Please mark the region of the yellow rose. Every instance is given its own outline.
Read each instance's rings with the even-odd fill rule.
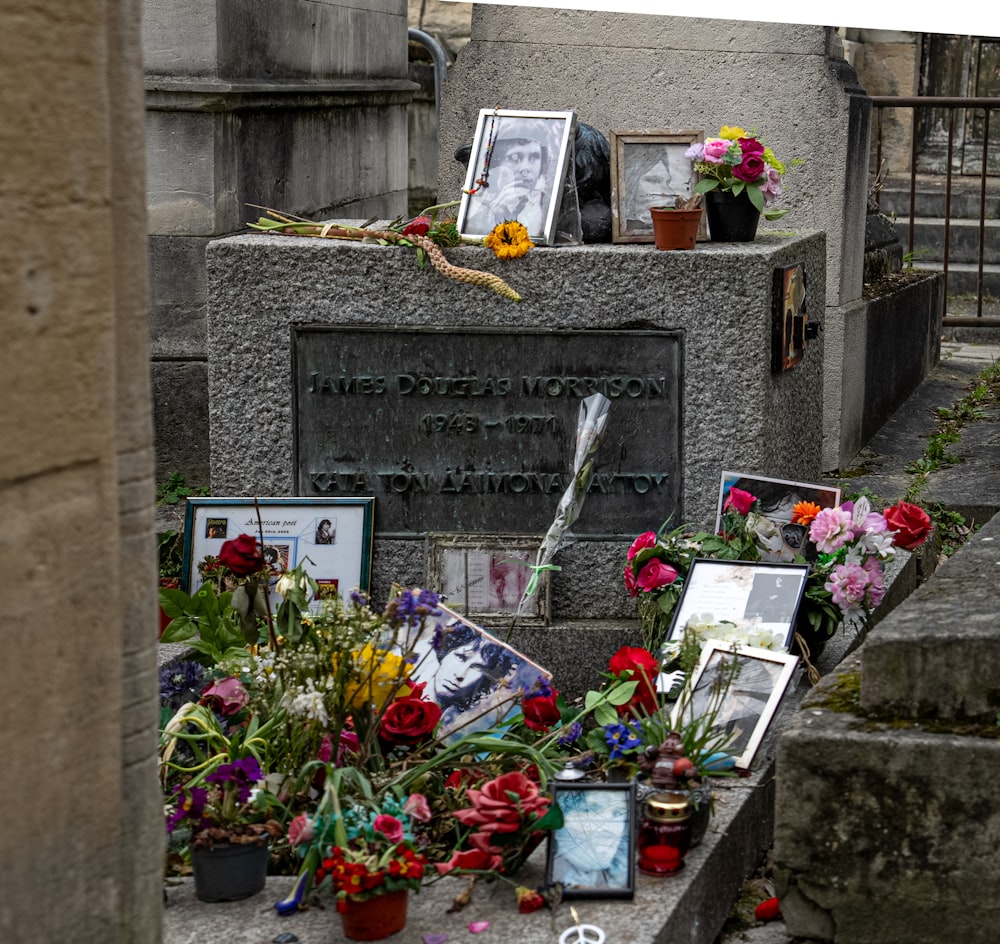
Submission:
[[[361,650],[352,652],[353,678],[345,688],[345,697],[352,708],[359,708],[366,704],[371,704],[377,712],[381,711],[392,695],[396,686],[408,677],[410,666],[401,656],[386,650],[377,649],[368,642]]]
[[[739,127],[726,125],[722,127],[719,136],[724,139],[735,140],[748,137],[747,131]]]

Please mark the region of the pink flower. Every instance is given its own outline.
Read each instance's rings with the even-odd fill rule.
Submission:
[[[865,598],[869,583],[869,573],[859,564],[844,564],[835,566],[830,578],[824,585],[831,594],[833,602],[846,612],[860,607]]]
[[[882,567],[877,558],[870,557],[861,565],[869,577],[869,583],[866,594],[867,605],[872,609],[877,608],[881,603],[886,591]]]
[[[819,551],[825,553],[833,553],[850,540],[852,533],[853,522],[851,512],[841,507],[823,508],[817,515],[810,526],[809,537],[816,545]]]
[[[774,202],[782,193],[781,177],[778,171],[772,167],[767,167],[765,179],[760,188],[766,203]]]
[[[337,754],[336,766],[343,767],[350,756],[358,753],[360,749],[360,741],[358,735],[353,731],[341,730],[340,742]]]
[[[425,797],[419,793],[415,793],[410,795],[404,803],[403,812],[411,818],[420,822],[430,822],[433,814]]]
[[[631,561],[639,551],[646,548],[653,547],[656,543],[657,536],[655,532],[651,531],[647,531],[636,538],[632,543],[627,553],[627,560]]]
[[[217,711],[225,717],[229,717],[236,714],[247,705],[250,699],[249,693],[238,678],[230,677],[211,683],[202,689],[200,704]]]
[[[317,759],[325,763],[329,762],[332,757],[332,740],[328,734],[324,734],[322,737],[319,749],[318,748]]]
[[[403,824],[399,819],[387,814],[376,815],[373,825],[373,829],[377,832],[381,833],[386,839],[393,843],[397,843],[403,840],[404,836]]]
[[[649,592],[671,584],[677,579],[678,573],[674,567],[655,558],[646,563],[640,570],[636,578],[636,584],[641,590]]]
[[[491,854],[478,849],[474,849],[462,852],[455,852],[447,863],[436,863],[435,867],[440,874],[444,875],[455,869],[465,869],[489,871],[495,871],[502,863],[502,857],[498,854]]]
[[[723,512],[734,510],[741,515],[747,515],[758,498],[749,492],[732,486],[723,505]]]
[[[703,159],[709,163],[722,163],[731,146],[731,141],[724,139],[714,138],[704,142],[703,155]]]
[[[467,795],[471,808],[456,810],[453,815],[464,825],[475,827],[482,833],[516,833],[525,825],[525,820],[539,818],[545,814],[551,801],[549,797],[540,793],[538,786],[521,772],[509,772],[488,782],[480,789],[469,789]]]
[[[288,830],[288,838],[290,845],[294,846],[304,842],[309,842],[315,837],[315,830],[314,825],[308,816],[304,813],[298,815],[290,822]]]

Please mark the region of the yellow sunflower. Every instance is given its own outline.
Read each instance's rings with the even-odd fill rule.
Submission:
[[[497,257],[501,259],[511,259],[518,258],[526,254],[534,246],[524,225],[515,220],[508,220],[497,225],[484,241],[486,246],[492,249]]]

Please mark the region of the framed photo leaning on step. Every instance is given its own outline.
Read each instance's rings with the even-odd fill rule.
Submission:
[[[344,597],[356,588],[367,594],[370,580],[374,511],[374,498],[198,498],[187,499],[181,589],[193,595],[203,582],[197,566],[208,556],[218,556],[223,544],[244,534],[252,535],[260,544],[263,531],[262,555],[274,574],[272,585],[281,572],[302,564],[305,570],[319,585],[318,598],[336,593]],[[272,606],[280,602],[280,596],[272,590]]]
[[[459,208],[457,227],[462,235],[475,238],[486,237],[500,223],[515,219],[524,225],[535,244],[553,244],[574,131],[575,112],[539,112],[496,109],[481,109],[479,116]]]

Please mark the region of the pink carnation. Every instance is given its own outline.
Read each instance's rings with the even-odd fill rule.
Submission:
[[[865,598],[869,585],[869,573],[859,564],[844,564],[835,566],[830,578],[824,586],[831,594],[833,602],[846,612],[860,607]]]
[[[840,507],[823,508],[817,515],[810,526],[809,537],[816,545],[819,551],[825,553],[833,553],[846,543],[852,536],[853,522],[851,512]]]
[[[883,600],[886,590],[884,582],[883,568],[876,557],[870,557],[861,565],[869,577],[869,583],[866,594],[868,606],[872,609],[877,608]]]

